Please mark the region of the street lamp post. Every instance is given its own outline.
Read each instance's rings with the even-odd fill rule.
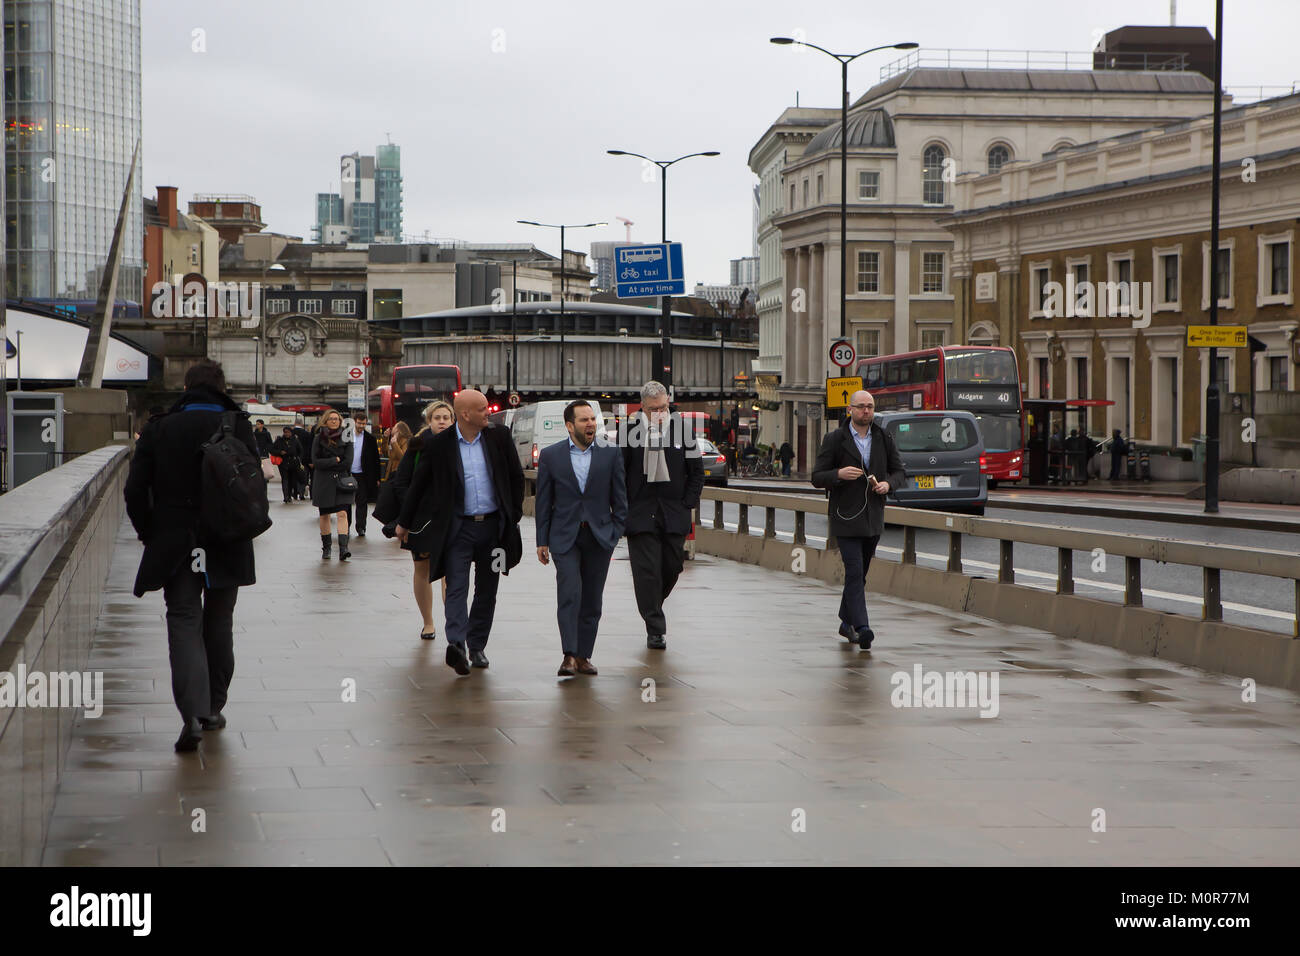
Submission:
[[[517,363],[517,309],[518,301],[517,278],[517,269],[520,259],[513,257],[509,259],[497,259],[484,257],[486,261],[498,263],[510,262],[512,266],[512,299],[511,322],[511,341],[510,358],[507,368],[507,392],[513,392],[518,390]],[[528,264],[545,260],[535,258],[521,260]]]
[[[1220,204],[1222,75],[1221,71],[1223,18],[1223,0],[1216,0],[1213,125],[1212,137],[1211,209],[1209,319],[1211,326],[1218,324],[1218,259]],[[1217,377],[1217,349],[1211,347],[1209,355],[1209,382],[1206,395],[1205,514],[1218,513],[1219,509],[1220,398]]]
[[[565,244],[564,237],[566,228],[585,228],[605,226],[608,222],[595,222],[583,224],[550,224],[525,220],[517,220],[518,223],[560,229],[560,310],[558,321],[561,336],[559,389],[562,397],[564,389],[564,313],[566,292],[565,279]]]
[[[668,240],[666,228],[666,179],[668,167],[685,159],[700,156],[714,157],[720,155],[720,151],[712,150],[687,154],[668,161],[656,160],[642,154],[627,151],[610,149],[606,151],[609,155],[622,156],[630,156],[642,159],[659,167],[661,172],[661,241],[666,244]],[[670,353],[671,296],[661,296],[661,356],[662,366],[658,371],[656,378],[672,393],[672,375]]]
[[[840,338],[847,337],[846,311],[847,289],[847,154],[848,70],[849,63],[863,55],[885,49],[911,50],[920,45],[911,41],[879,46],[850,55],[833,53],[817,45],[787,37],[772,37],[769,42],[780,45],[799,45],[818,50],[839,61],[841,65],[842,91],[841,102],[841,141],[840,156],[841,164],[840,231]]]

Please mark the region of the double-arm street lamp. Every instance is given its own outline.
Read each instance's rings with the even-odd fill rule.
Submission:
[[[608,222],[595,222],[583,224],[550,224],[526,220],[516,220],[520,224],[525,224],[549,228],[558,228],[560,232],[560,311],[558,319],[561,340],[560,355],[560,369],[559,390],[562,396],[564,389],[564,368],[565,364],[564,347],[564,314],[566,290],[565,279],[565,242],[564,237],[566,228],[588,228],[608,225]]]
[[[672,165],[686,159],[698,156],[717,157],[721,152],[712,150],[687,154],[671,160],[656,160],[638,153],[611,149],[606,153],[616,156],[630,156],[642,159],[659,167],[661,183],[661,241],[667,244],[666,217],[666,177],[668,168]],[[661,328],[661,345],[662,367],[656,371],[656,378],[672,392],[672,379],[670,346],[671,296],[662,296]]]
[[[517,268],[520,261],[529,264],[541,262],[549,260],[534,258],[528,258],[521,260],[517,258],[497,258],[483,257],[483,261],[492,262],[498,264],[510,263],[512,267],[511,343],[510,358],[507,368],[507,391],[513,392],[518,390],[517,309],[519,299],[517,285]]]
[[[787,37],[773,37],[769,40],[772,44],[805,46],[824,53],[840,62],[842,76],[840,165],[841,169],[840,228],[840,338],[847,337],[846,311],[847,287],[847,116],[849,102],[848,83],[848,65],[860,56],[886,49],[912,50],[920,45],[911,41],[879,46],[850,55],[833,53],[817,45]]]

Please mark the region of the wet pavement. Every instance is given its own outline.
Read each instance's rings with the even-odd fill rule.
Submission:
[[[648,651],[635,607],[625,547],[616,550],[595,657],[599,677],[556,678],[561,652],[554,616],[554,571],[534,559],[531,518],[524,521],[525,561],[502,582],[487,669],[459,679],[444,665],[443,614],[435,597],[438,640],[422,643],[410,588],[410,558],[378,534],[354,541],[351,562],[321,562],[313,508],[275,503],[275,525],[257,544],[259,585],[242,591],[236,611],[236,669],[225,731],[207,733],[198,754],[172,753],[180,723],[171,699],[161,595],[130,596],[140,546],[123,526],[89,667],[105,672],[104,716],[78,722],[43,858],[46,865],[833,864],[1295,864],[1300,862],[1300,696],[1266,687],[1245,703],[1240,680],[869,594],[877,645],[868,654],[836,636],[837,588],[702,555],[689,564],[668,605],[668,651]],[[922,673],[968,671],[998,676],[997,716],[982,719],[979,706],[895,706],[919,664]]]

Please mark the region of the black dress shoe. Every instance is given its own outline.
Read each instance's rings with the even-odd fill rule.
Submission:
[[[870,627],[864,627],[858,631],[858,644],[861,649],[870,649],[874,639],[874,633]]]
[[[445,660],[447,665],[453,668],[459,676],[465,676],[471,673],[469,662],[463,645],[448,642]]]
[[[358,530],[356,533],[356,537],[361,538],[365,537],[365,530]]]
[[[851,625],[842,621],[839,630],[839,635],[851,641],[856,642],[858,639],[858,635]]]
[[[647,649],[666,649],[666,635],[660,634],[647,634]]]
[[[431,641],[436,639],[436,630],[427,633],[421,630],[420,635],[421,639]]]
[[[207,731],[224,729],[227,725],[227,720],[223,714],[219,713],[209,717],[202,717],[198,718],[202,730]]]
[[[199,719],[192,719],[186,722],[174,746],[175,752],[180,753],[196,751],[202,738],[202,728]]]
[[[489,668],[489,662],[485,654],[482,650],[472,650],[469,655],[472,666],[477,668],[484,669]]]

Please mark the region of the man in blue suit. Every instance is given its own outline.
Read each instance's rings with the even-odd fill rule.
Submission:
[[[557,617],[564,656],[557,676],[597,675],[591,661],[602,608],[602,598],[613,550],[624,531],[628,511],[623,459],[619,448],[596,440],[599,420],[589,403],[579,400],[567,405],[563,416],[570,439],[547,447],[539,456],[535,508],[537,555],[544,565],[554,558],[557,577]]]

